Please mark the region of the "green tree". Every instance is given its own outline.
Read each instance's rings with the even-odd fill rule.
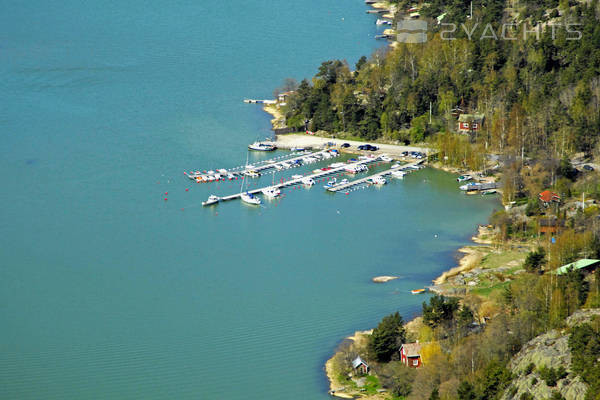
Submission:
[[[389,362],[398,351],[405,339],[405,331],[402,318],[398,312],[396,312],[383,318],[376,328],[374,329],[369,342],[369,348],[379,362]]]
[[[451,297],[450,299],[436,294],[430,298],[429,305],[425,301],[422,305],[423,315],[423,322],[433,328],[434,328],[445,322],[450,322],[453,320],[455,311],[459,310],[459,302],[458,298]]]
[[[538,246],[538,250],[528,253],[523,265],[524,269],[528,272],[533,273],[541,273],[541,267],[545,264],[546,254],[544,248]]]
[[[460,400],[474,400],[477,398],[474,387],[467,381],[462,381],[459,385],[457,390],[458,398]]]

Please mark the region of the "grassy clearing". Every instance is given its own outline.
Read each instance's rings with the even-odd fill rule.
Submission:
[[[492,252],[483,257],[480,264],[481,268],[486,269],[492,269],[500,267],[511,267],[511,270],[519,269],[520,266],[523,262],[526,256],[526,252],[515,250],[506,250],[508,251],[496,252]]]
[[[484,297],[490,297],[490,295],[494,292],[498,291],[498,292],[503,290],[511,283],[508,281],[506,282],[499,283],[488,287],[478,287],[474,289],[471,290],[471,293]]]

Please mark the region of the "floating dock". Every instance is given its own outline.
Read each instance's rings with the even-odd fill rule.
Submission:
[[[275,100],[269,100],[251,99],[244,99],[243,101],[244,103],[253,104],[276,104],[277,101]]]
[[[355,162],[346,164],[340,167],[334,168],[328,170],[294,179],[277,184],[255,189],[245,191],[235,194],[227,196],[219,197],[219,202],[223,202],[240,198],[243,193],[257,194],[262,193],[263,190],[273,187],[279,189],[303,184],[303,180],[316,179],[345,171],[347,167],[358,165],[366,165],[381,161],[380,157],[376,157],[368,160],[362,160]],[[406,166],[393,169],[396,170]]]
[[[344,190],[357,185],[362,184],[367,182],[373,178],[380,176],[386,176],[390,174],[395,171],[403,171],[413,169],[424,162],[421,160],[416,162],[408,164],[402,165],[397,165],[387,170],[362,178],[354,180],[344,184],[337,185],[327,189],[328,191],[332,192],[336,192]]]
[[[189,173],[184,172],[187,177],[193,180],[197,180],[197,178],[208,177],[212,176],[215,177],[218,173],[218,179],[211,180],[209,182],[221,180],[228,174],[235,176],[243,176],[245,171],[250,170],[259,172],[272,168],[276,168],[276,166],[291,162],[293,163],[297,160],[301,160],[307,157],[321,154],[327,150],[322,150],[324,151],[295,153],[300,154],[294,157],[282,156],[271,159],[263,160],[256,163],[256,166],[250,165],[240,166],[228,169],[218,169],[215,171],[202,172],[198,171],[193,171]]]

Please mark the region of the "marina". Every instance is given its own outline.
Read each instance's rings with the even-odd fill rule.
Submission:
[[[315,184],[315,180],[338,173],[344,173],[348,167],[362,166],[366,166],[375,162],[382,161],[380,157],[367,157],[364,159],[347,164],[343,164],[333,168],[325,168],[319,172],[304,176],[297,176],[287,181],[255,189],[245,191],[227,196],[219,197],[217,202],[206,202],[202,205],[210,205],[240,198],[248,194],[251,195],[260,194],[270,190],[281,190],[282,188],[295,186],[299,185],[312,186]],[[392,170],[388,170],[383,173],[374,174],[374,176],[390,173]],[[214,200],[217,196],[212,195],[210,198]],[[397,170],[406,166],[400,166],[395,169]],[[346,187],[347,183],[342,186]]]

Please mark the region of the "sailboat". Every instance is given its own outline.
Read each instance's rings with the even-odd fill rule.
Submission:
[[[273,186],[263,189],[262,192],[266,197],[270,198],[274,198],[278,197],[281,193],[280,189],[275,186],[274,182],[274,178],[275,174],[273,172],[272,185]]]
[[[261,200],[253,194],[247,191],[245,193],[241,193],[240,197],[242,201],[248,204],[255,205],[259,205],[261,204]],[[244,183],[244,181],[248,179],[247,175],[242,181],[241,185],[240,192],[242,192]],[[248,165],[248,155],[247,158],[246,165]]]

